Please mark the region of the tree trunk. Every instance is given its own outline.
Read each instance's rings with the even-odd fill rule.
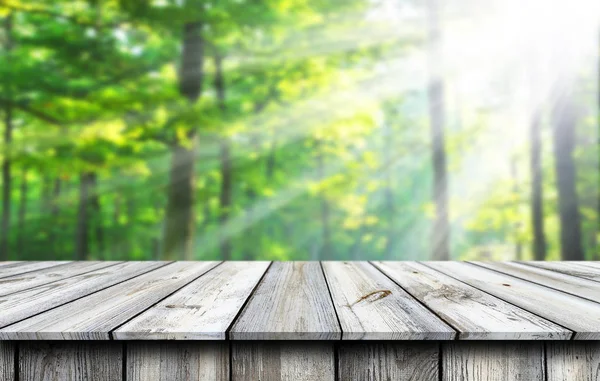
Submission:
[[[168,192],[163,253],[163,258],[169,260],[183,259],[190,260],[193,258],[193,242],[194,220],[193,206],[194,176],[194,168],[195,150],[178,145],[172,149],[172,162],[170,172],[170,179]]]
[[[450,234],[448,216],[448,193],[445,139],[444,131],[445,123],[444,89],[443,78],[441,26],[439,15],[441,4],[439,0],[428,0],[428,21],[429,77],[429,108],[431,132],[432,156],[434,179],[434,190],[435,216],[433,227],[433,234],[431,242],[433,243],[432,260],[450,260],[450,249],[449,244]]]
[[[172,158],[167,196],[167,203],[164,232],[163,258],[168,259],[185,259],[189,260],[193,258],[193,236],[195,223],[194,202],[195,181],[194,170],[194,165],[197,141],[195,131],[189,131],[188,136],[188,146],[177,141],[172,148]],[[181,69],[179,73],[179,86],[180,94],[192,104],[196,102],[201,94],[203,75],[203,52],[202,25],[199,21],[184,25],[184,33]]]
[[[546,257],[546,241],[544,229],[543,196],[543,186],[541,158],[542,149],[540,113],[538,109],[533,116],[530,127],[530,143],[531,147],[530,166],[532,181],[531,206],[531,214],[533,230],[533,249],[534,259],[538,261],[543,261]]]
[[[54,182],[52,198],[51,204],[50,219],[50,240],[49,244],[52,246],[55,256],[60,255],[60,248],[59,241],[57,238],[58,233],[61,229],[60,213],[61,207],[60,202],[62,183],[61,179],[57,177]]]
[[[41,194],[40,201],[42,215],[43,214],[49,213],[51,209],[52,186],[51,179],[47,176],[43,174],[41,182]]]
[[[0,260],[7,260],[9,253],[9,241],[11,209],[11,193],[12,189],[11,178],[11,163],[10,154],[6,153],[2,165],[2,214],[0,230]],[[4,111],[5,115],[4,143],[7,151],[11,148],[13,127],[13,112],[11,104],[7,104]],[[5,18],[5,33],[6,35],[5,50],[6,55],[9,56],[12,49],[12,13]],[[10,79],[6,78],[7,97],[10,101],[12,97]]]
[[[330,260],[335,258],[333,251],[332,253],[330,223],[330,206],[326,196],[324,190],[321,190],[320,205],[320,209],[322,232],[322,246],[319,260]],[[325,180],[325,159],[321,140],[317,139],[316,142],[318,174],[319,179],[321,182]]]
[[[97,246],[97,253],[99,259],[104,259],[105,251],[105,246],[104,231],[102,213],[102,209],[98,189],[98,177],[96,173],[90,173],[90,203],[93,211],[93,215],[94,229]]]
[[[74,260],[85,260],[89,259],[89,205],[90,194],[93,187],[92,173],[87,172],[80,175],[80,184],[78,206],[77,220],[75,242],[75,251]]]
[[[220,199],[220,209],[219,220],[220,224],[219,235],[220,251],[221,259],[226,260],[231,259],[231,239],[228,235],[226,225],[229,220],[232,203],[232,179],[231,150],[230,143],[227,136],[223,136],[220,145],[220,162],[221,176]],[[223,73],[223,65],[222,58],[217,51],[214,58],[215,62],[216,74],[214,83],[221,112],[225,114],[226,106],[225,83]]]
[[[396,214],[393,188],[392,163],[392,155],[393,137],[392,130],[387,120],[383,122],[383,150],[384,158],[382,171],[383,169],[385,177],[384,197],[387,217],[388,227],[387,237],[385,251],[386,258],[392,258],[395,246],[396,228],[395,229]]]
[[[576,169],[574,160],[575,132],[577,124],[577,114],[572,80],[564,80],[556,93],[557,98],[553,108],[553,141],[555,161],[555,167],[559,200],[559,213],[561,225],[561,251],[563,260],[577,261],[584,260],[584,254],[581,237],[581,222],[578,197],[576,189]]]
[[[523,259],[523,249],[520,234],[521,227],[520,214],[520,206],[521,202],[520,197],[520,191],[517,165],[517,158],[513,157],[511,160],[510,165],[511,176],[513,181],[513,193],[515,197],[515,205],[517,220],[514,225],[515,249],[515,259],[519,261]]]
[[[231,158],[230,145],[226,138],[221,143],[220,150],[221,172],[220,207],[220,213],[219,217],[220,227],[220,252],[222,261],[231,259],[231,238],[228,236],[226,226],[229,220],[232,201],[232,173]]]
[[[275,136],[275,134],[272,138],[271,147],[270,147],[266,162],[266,178],[269,182],[274,179],[273,178],[275,170],[276,164],[276,154],[277,144]]]
[[[18,232],[17,255],[19,258],[23,258],[24,253],[26,237],[25,230],[25,223],[27,208],[27,197],[28,189],[27,172],[27,168],[23,168],[22,175],[20,187],[20,202],[18,214]]]

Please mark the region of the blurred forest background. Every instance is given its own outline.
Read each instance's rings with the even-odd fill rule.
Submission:
[[[592,0],[558,1],[475,0],[0,0],[0,86],[1,146],[0,260],[59,259],[345,259],[600,259],[599,198],[599,2]]]

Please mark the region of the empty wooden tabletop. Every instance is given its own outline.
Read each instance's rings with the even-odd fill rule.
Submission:
[[[0,340],[393,340],[600,340],[600,264],[595,262],[240,262],[4,262],[0,268]]]

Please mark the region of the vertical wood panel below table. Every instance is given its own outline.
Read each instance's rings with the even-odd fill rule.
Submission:
[[[159,342],[128,342],[126,362],[127,381],[229,381],[229,343],[212,341],[170,342],[163,341]]]
[[[600,342],[595,341],[593,342],[557,342],[547,343],[547,354],[548,381],[600,381]]]
[[[345,342],[340,345],[338,354],[339,374],[338,380],[381,381],[385,380],[404,381],[430,381],[439,379],[439,344],[434,342],[371,342],[367,343]]]
[[[19,381],[53,381],[57,380],[64,381],[123,381],[122,364],[123,344],[106,342],[30,342],[19,343]]]
[[[307,342],[274,341],[270,342],[232,342],[232,381],[335,381],[334,345],[332,342]]]
[[[0,380],[5,381],[15,381],[15,360],[16,346],[14,342],[4,341],[0,341]]]
[[[446,343],[442,344],[442,381],[544,381],[544,356],[543,343],[530,341],[520,342],[486,341],[488,342],[466,342]]]

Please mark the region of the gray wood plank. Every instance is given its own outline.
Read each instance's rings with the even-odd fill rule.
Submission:
[[[106,269],[101,269],[62,280],[15,293],[0,298],[0,308],[2,312],[0,316],[0,328],[8,325],[90,294],[164,265],[166,262],[125,262]]]
[[[529,262],[518,262],[524,265],[545,269],[557,272],[564,274],[600,282],[600,269],[595,266],[586,265],[582,262],[554,262],[534,261]]]
[[[84,261],[82,262],[73,262],[40,270],[12,276],[0,279],[0,296],[5,296],[17,292],[58,281],[74,276],[100,269],[106,268],[117,264],[121,262]]]
[[[15,360],[16,346],[14,342],[4,341],[0,341],[0,380],[5,381],[15,381]]]
[[[467,263],[453,262],[427,262],[426,265],[489,293],[506,301],[563,326],[575,332],[574,339],[600,339],[600,304],[517,278]]]
[[[543,343],[532,341],[513,342],[493,341],[483,341],[475,342],[464,342],[442,343],[442,381],[545,381],[544,366],[544,352]]]
[[[237,340],[275,339],[288,340],[300,339],[325,340],[340,338],[340,329],[335,312],[319,262],[276,262],[271,266],[230,331],[230,338]]]
[[[127,342],[127,354],[126,359],[127,381],[230,381],[229,371],[230,355],[228,342],[169,342],[161,341],[159,342]]]
[[[232,381],[335,381],[334,345],[332,342],[312,342],[308,341],[298,342],[286,342],[275,341],[271,342],[232,342]]]
[[[431,342],[412,342],[408,343],[394,342],[371,342],[367,343],[345,342],[338,347],[339,380],[384,381],[390,380],[399,381],[430,381],[439,379],[439,344]]]
[[[4,266],[0,267],[0,278],[3,278],[20,274],[52,267],[62,265],[69,263],[69,261],[22,261],[20,262],[10,262]]]
[[[372,265],[366,262],[323,262],[323,267],[333,300],[343,331],[342,340],[451,340],[457,335],[455,331],[423,306]]]
[[[117,339],[177,339],[212,340],[217,339],[224,340],[226,336],[226,331],[253,290],[269,266],[269,262],[227,262],[188,285],[116,330],[112,336]]]
[[[548,381],[600,381],[600,342],[553,342],[547,344],[546,356],[547,356]]]
[[[519,263],[501,262],[471,262],[477,265],[507,274],[535,283],[539,284],[597,302],[600,301],[600,282],[596,282],[591,280],[564,274],[531,266],[527,266]]]
[[[0,261],[0,268],[8,266],[16,266],[16,265],[21,263],[24,261]]]
[[[562,327],[529,312],[497,298],[466,284],[416,262],[376,262],[376,266],[444,320],[459,331],[459,339],[482,340],[537,340],[558,339],[567,340],[572,336],[572,332]]]
[[[19,355],[19,381],[122,381],[122,359],[123,349],[122,344],[112,342],[62,342],[58,343],[38,342],[24,342],[20,344]]]
[[[167,296],[216,266],[219,262],[175,262],[111,287],[102,290],[95,293],[19,322],[0,330],[0,338],[23,340],[60,340],[64,339],[85,340],[109,340],[111,331]]]

